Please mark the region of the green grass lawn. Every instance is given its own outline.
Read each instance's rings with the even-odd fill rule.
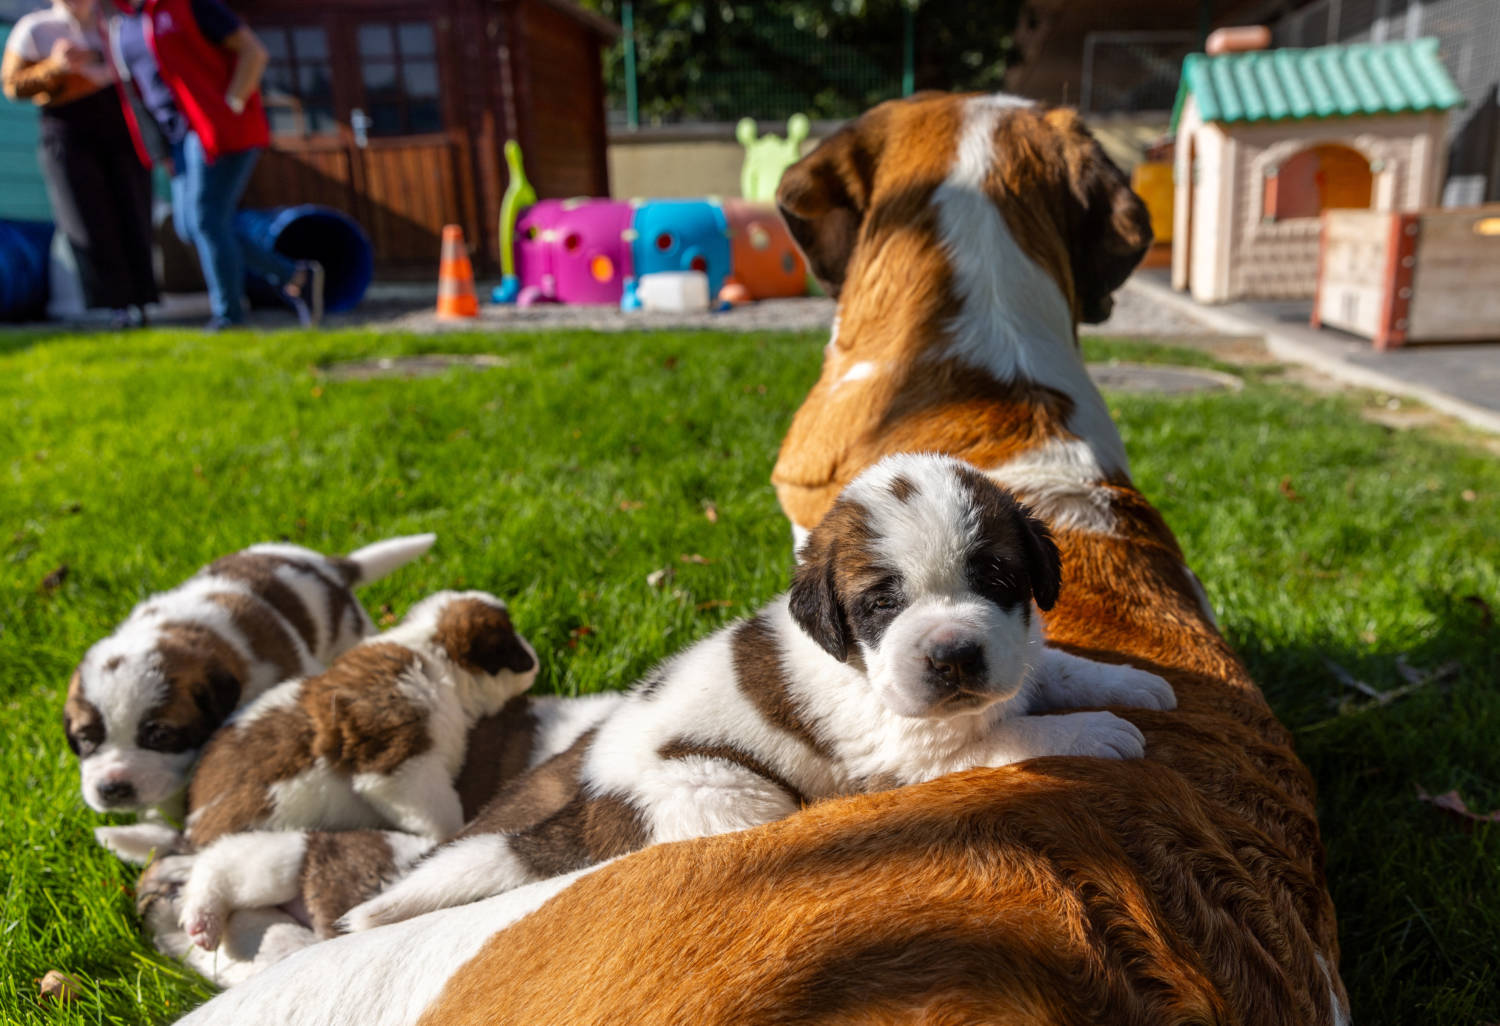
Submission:
[[[789,533],[767,481],[780,437],[819,367],[822,337],[679,333],[421,337],[362,333],[203,336],[163,331],[125,336],[0,335],[0,974],[0,1017],[9,1022],[141,1022],[170,1020],[208,995],[210,989],[151,950],[134,921],[130,890],[135,873],[95,845],[59,723],[66,678],[77,658],[146,594],[174,585],[213,557],[256,541],[282,538],[336,552],[397,533],[437,531],[433,553],[362,593],[373,614],[400,614],[422,594],[445,587],[481,587],[503,595],[544,660],[537,690],[572,694],[625,685],[659,658],[778,592],[789,576]],[[1317,775],[1330,882],[1343,926],[1343,969],[1359,1024],[1477,1024],[1500,1019],[1500,827],[1468,824],[1417,799],[1455,789],[1479,812],[1500,807],[1500,626],[1500,460],[1459,436],[1393,431],[1359,416],[1367,396],[1320,396],[1278,383],[1262,369],[1240,394],[1173,398],[1110,397],[1142,487],[1171,523],[1238,647]],[[499,353],[504,365],[416,380],[330,381],[318,368],[334,361],[432,351]],[[1382,691],[1401,685],[1401,661],[1422,669],[1457,663],[1450,676],[1385,705],[1351,705],[1328,660]],[[81,977],[87,994],[67,1010],[38,1010],[33,980],[54,967]],[[1212,363],[1211,359],[1141,344],[1089,342],[1090,357]],[[658,588],[646,576],[666,566],[674,573]]]

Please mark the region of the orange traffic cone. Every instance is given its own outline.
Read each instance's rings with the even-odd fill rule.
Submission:
[[[472,318],[478,316],[478,305],[474,287],[473,273],[461,227],[452,223],[443,228],[441,256],[436,313],[441,318]]]

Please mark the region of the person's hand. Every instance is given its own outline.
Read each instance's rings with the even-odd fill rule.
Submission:
[[[92,51],[67,38],[59,38],[54,43],[48,57],[67,71],[83,73],[86,67],[95,59]]]

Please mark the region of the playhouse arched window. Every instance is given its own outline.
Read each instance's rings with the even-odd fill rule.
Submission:
[[[1372,205],[1373,175],[1369,161],[1354,148],[1337,144],[1318,144],[1299,151],[1268,173],[1264,181],[1263,216],[1269,221],[1316,217],[1325,209],[1345,208],[1366,209]]]

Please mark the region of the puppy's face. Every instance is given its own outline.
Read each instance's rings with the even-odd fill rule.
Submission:
[[[802,628],[836,659],[861,661],[874,694],[892,711],[902,716],[940,718],[974,713],[1015,694],[1023,684],[1040,633],[1034,630],[1032,604],[1051,609],[1060,585],[1060,559],[1047,529],[1003,490],[971,466],[947,457],[904,454],[887,458],[852,481],[803,547],[790,595],[790,611]]]
[[[244,674],[237,655],[225,642],[200,628],[167,624],[149,632],[125,630],[91,647],[71,678],[64,710],[64,726],[69,746],[80,759],[82,797],[90,807],[101,812],[135,810],[163,802],[181,790],[202,745],[238,705]]]

